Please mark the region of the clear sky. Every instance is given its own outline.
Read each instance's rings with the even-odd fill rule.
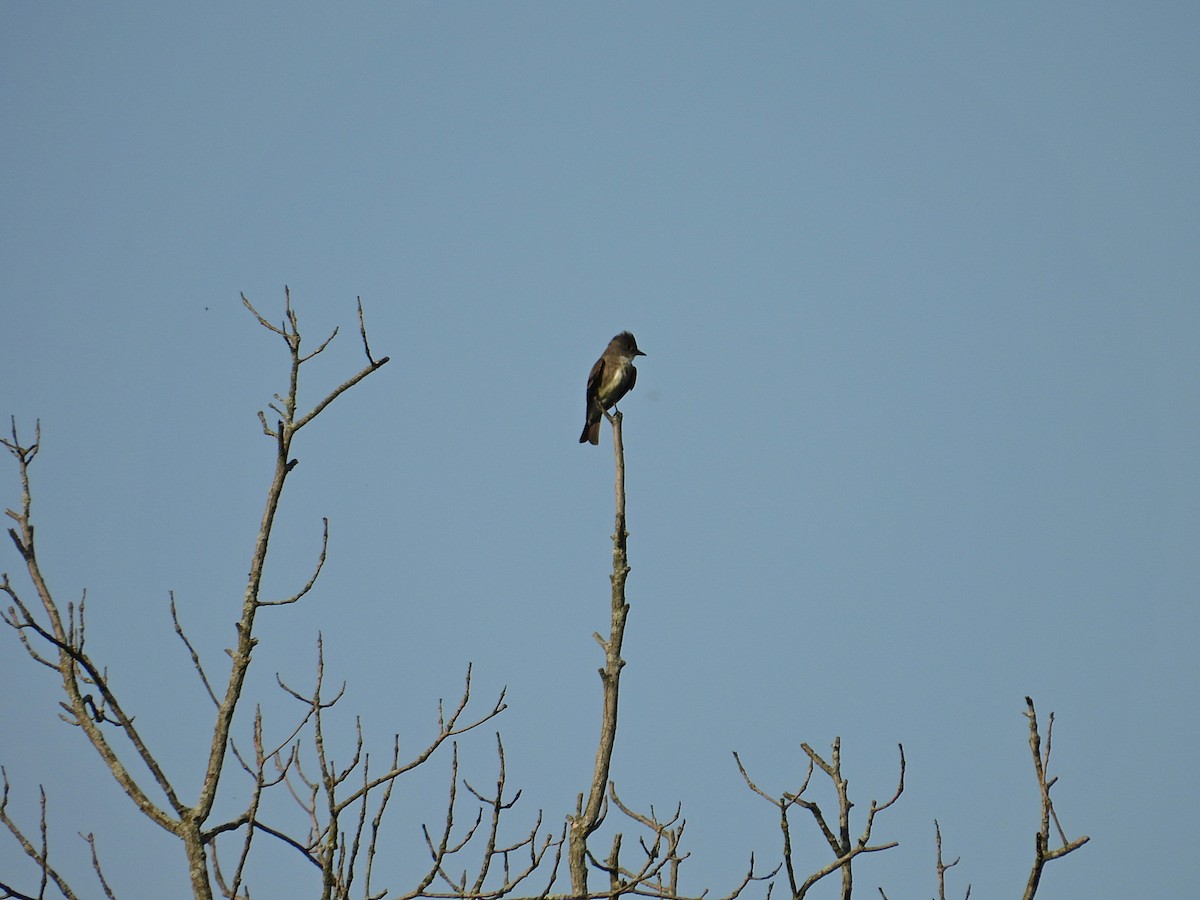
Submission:
[[[88,591],[90,642],[185,794],[192,795],[210,710],[168,619],[168,590],[212,668],[225,661],[272,460],[255,415],[286,385],[284,349],[241,308],[239,291],[278,319],[286,283],[311,344],[339,323],[344,330],[301,388],[310,402],[359,366],[354,298],[362,296],[375,352],[393,359],[301,435],[267,583],[280,596],[303,584],[330,516],[330,563],[304,603],[264,614],[248,695],[282,736],[297,711],[273,683],[310,684],[320,631],[330,682],[348,682],[338,756],[348,757],[355,711],[379,754],[396,730],[414,748],[433,730],[436,698],[455,696],[470,661],[481,703],[507,685],[510,708],[498,721],[523,812],[561,822],[590,777],[598,725],[600,652],[591,635],[607,625],[613,494],[611,445],[578,446],[586,371],[614,332],[630,328],[647,354],[625,411],[632,603],[614,779],[627,802],[666,810],[681,801],[687,821],[685,887],[724,892],[742,875],[749,853],[779,858],[773,810],[741,785],[731,750],[770,791],[795,788],[803,774],[802,740],[824,750],[839,734],[857,813],[893,792],[898,741],[908,752],[908,791],[875,830],[902,847],[859,862],[862,896],[932,896],[934,817],[942,824],[955,895],[1016,897],[1028,872],[1038,811],[1022,698],[1055,713],[1056,802],[1065,828],[1093,843],[1048,869],[1039,898],[1183,897],[1200,882],[1193,805],[1199,793],[1200,389],[1200,7],[1193,3],[165,4],[3,4],[0,12],[0,414],[44,431],[34,475],[42,561],[62,603]],[[183,851],[137,815],[57,713],[54,674],[29,662],[12,632],[0,636],[0,757],[13,784],[12,812],[35,824],[37,783],[47,785],[56,859],[92,892],[82,832],[92,831],[119,897],[182,896]],[[389,846],[406,873],[420,861],[420,821],[440,822],[448,756],[407,782]],[[292,873],[259,874],[257,897],[313,896],[310,873],[281,853]],[[492,728],[463,741],[465,773],[482,785],[494,779]],[[31,884],[12,841],[0,835],[0,871]],[[19,502],[15,465],[0,469],[0,506]],[[0,562],[15,578],[21,561],[10,546]],[[233,776],[227,810],[246,799]]]

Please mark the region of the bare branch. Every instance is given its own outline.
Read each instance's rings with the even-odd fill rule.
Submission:
[[[602,864],[589,853],[591,864],[609,875],[610,887],[609,895],[616,893],[629,893],[673,897],[677,896],[678,865],[690,855],[678,850],[687,823],[681,819],[681,807],[677,806],[673,815],[666,821],[660,821],[652,806],[648,815],[636,812],[622,802],[616,792],[615,785],[609,783],[609,798],[619,811],[651,832],[652,839],[648,844],[645,835],[639,839],[639,845],[645,858],[634,868],[623,866],[619,863],[620,842],[619,835],[615,838],[608,859]]]
[[[184,644],[189,653],[193,666],[196,670],[208,695],[215,706],[219,707],[219,701],[204,670],[197,652],[185,633],[179,620],[173,591],[169,591],[170,611],[175,632]]]
[[[299,592],[285,599],[270,601],[259,600],[258,606],[271,606],[288,605],[296,602],[306,595],[314,586],[326,562],[329,536],[329,521],[326,516],[323,520],[323,532],[322,547],[313,574]]]
[[[326,397],[315,405],[307,414],[296,420],[293,426],[293,431],[297,431],[315,418],[331,403],[339,396],[348,390],[389,361],[388,356],[376,363],[372,362],[332,390]]]
[[[506,694],[503,690],[493,708],[472,721],[460,725],[459,721],[470,700],[471,668],[469,664],[464,690],[459,702],[449,719],[444,719],[439,715],[439,732],[419,753],[408,761],[376,777],[343,800],[339,805],[339,810],[357,801],[365,793],[387,782],[392,780],[424,763],[446,740],[476,729],[497,716],[507,708],[504,698]]]
[[[1030,697],[1025,697],[1029,724],[1029,740],[1041,801],[1041,819],[1039,831],[1035,836],[1034,859],[1022,900],[1032,900],[1037,891],[1045,864],[1049,861],[1065,856],[1087,843],[1091,839],[1085,835],[1069,842],[1059,822],[1049,791],[1058,778],[1049,778],[1048,773],[1054,716],[1050,713],[1044,756],[1041,747],[1041,741],[1034,702]],[[1057,848],[1050,848],[1050,823],[1052,819],[1055,824],[1061,843]]]
[[[606,414],[613,425],[615,470],[615,523],[613,536],[613,568],[611,577],[610,634],[607,642],[597,634],[597,639],[605,653],[604,667],[599,670],[603,692],[600,734],[586,805],[581,804],[578,814],[569,818],[568,869],[574,896],[585,896],[588,892],[587,877],[588,839],[601,825],[607,786],[610,781],[611,761],[616,738],[620,677],[625,662],[621,657],[624,633],[629,609],[625,593],[625,585],[630,569],[628,565],[622,417],[618,410],[611,415]]]
[[[0,579],[0,590],[7,594],[14,603],[0,617],[5,623],[15,630],[23,647],[31,658],[36,662],[58,672],[58,663],[52,661],[41,655],[29,640],[26,629],[35,629],[36,623],[30,611],[12,586],[6,572]]]
[[[938,889],[938,900],[946,900],[945,889],[945,872],[959,864],[961,857],[956,857],[954,861],[949,863],[943,863],[942,842],[942,835],[939,822],[935,818],[936,852],[936,866]],[[964,900],[969,900],[972,885],[968,884]]]
[[[112,691],[106,674],[84,650],[85,628],[84,605],[81,600],[77,619],[73,604],[68,604],[66,621],[43,575],[37,554],[33,521],[29,466],[40,443],[40,425],[37,430],[39,444],[22,448],[14,421],[12,429],[13,441],[3,441],[18,462],[22,494],[21,509],[7,513],[18,525],[11,533],[25,563],[25,568],[40,601],[46,621],[43,625],[10,589],[9,595],[21,611],[20,619],[11,612],[11,623],[23,633],[27,629],[58,651],[58,660],[54,667],[58,670],[67,699],[63,705],[71,717],[66,721],[80,726],[120,786],[146,816],[168,831],[177,833],[178,821],[153,802],[122,761],[102,729],[105,723],[117,725],[135,750],[136,755],[178,815],[183,809],[170,782]],[[86,688],[95,686],[102,697],[98,706]],[[33,653],[35,659],[45,659]]]
[[[906,762],[903,745],[898,744],[900,757],[898,787],[891,799],[881,805],[877,805],[876,801],[872,799],[863,833],[859,840],[859,845],[865,845],[869,840],[876,814],[891,807],[900,797],[904,790]]]
[[[370,364],[376,368],[385,364],[389,361],[387,357],[377,361],[373,358],[370,349],[366,329],[361,297],[357,298],[360,333],[365,354]]]
[[[91,859],[94,871],[108,900],[116,900],[115,896],[110,887],[103,873],[95,843],[95,838],[93,832],[86,835],[81,835],[89,846]]]
[[[371,823],[371,831],[366,850],[366,862],[364,876],[364,895],[370,897],[371,883],[374,867],[374,861],[378,846],[378,840],[381,829],[383,817],[390,801],[395,781],[391,781],[384,785],[382,794],[375,814]],[[393,739],[392,768],[398,766],[399,754],[399,738],[397,734]],[[370,779],[364,767],[364,783]]]
[[[51,880],[67,900],[77,900],[77,896],[71,889],[65,880],[50,864],[47,818],[47,800],[44,788],[39,787],[40,801],[39,846],[35,846],[8,814],[7,810],[10,788],[6,770],[0,765],[0,780],[2,784],[0,791],[0,823],[6,827],[25,853],[35,864],[41,875],[37,899],[42,899]],[[34,899],[1,882],[0,887],[13,897],[28,900]]]
[[[260,595],[262,576],[285,481],[298,462],[291,455],[295,432],[318,416],[332,401],[387,361],[375,361],[367,349],[368,366],[332,390],[304,416],[297,416],[299,368],[329,347],[337,328],[311,352],[302,353],[298,317],[285,287],[284,317],[278,325],[267,320],[243,294],[241,302],[263,328],[284,339],[290,359],[287,389],[268,406],[279,416],[272,427],[264,412],[258,415],[264,432],[274,440],[276,463],[254,547],[234,646],[228,652],[232,662],[227,683],[221,691],[213,684],[181,622],[173,593],[170,605],[172,622],[216,711],[207,758],[192,805],[185,805],[119,700],[104,666],[94,660],[86,644],[85,599],[63,609],[51,594],[38,562],[32,518],[29,468],[41,445],[40,422],[32,445],[23,445],[13,418],[10,438],[0,438],[19,466],[21,505],[7,512],[14,526],[8,530],[40,601],[40,610],[25,604],[5,574],[0,587],[12,603],[0,616],[14,630],[32,659],[59,672],[66,695],[63,718],[83,731],[122,789],[149,819],[181,838],[186,849],[190,879],[196,898],[212,898],[206,846],[211,843],[213,872],[220,877],[215,846],[218,836],[245,827],[244,844],[231,885],[220,884],[229,895],[241,894],[242,873],[255,832],[272,832],[256,820],[261,793],[281,781],[299,764],[294,752],[282,754],[286,742],[270,754],[263,745],[261,716],[255,716],[254,761],[243,757],[229,736],[257,639],[254,635],[255,615],[262,606],[294,604],[314,587],[328,552],[328,521],[324,522],[322,548],[313,574],[297,594],[284,600],[264,600]],[[204,826],[214,806],[220,781],[230,752],[256,782],[252,802],[238,818],[213,828]],[[113,726],[119,730],[170,806],[159,808],[133,773],[110,740]],[[360,301],[358,313],[364,348],[369,348]],[[321,705],[305,716],[297,730],[320,716]],[[268,757],[279,768],[276,778],[268,778],[265,770]],[[325,769],[326,780],[349,776]],[[41,864],[44,873],[50,870],[43,853]]]
[[[313,351],[306,355],[300,357],[300,363],[306,362],[324,351],[337,335],[339,330],[336,326],[328,338]]]
[[[285,321],[279,326],[269,323],[242,294],[243,303],[262,327],[283,338],[288,347],[290,359],[288,391],[271,407],[280,415],[275,428],[268,426],[264,413],[258,414],[264,431],[276,441],[276,464],[274,477],[268,491],[262,520],[256,540],[244,596],[242,614],[237,624],[237,642],[230,654],[233,661],[228,683],[218,708],[206,769],[197,803],[188,815],[189,856],[194,871],[202,854],[202,824],[211,812],[229,744],[230,728],[257,640],[253,635],[256,613],[264,605],[276,605],[282,601],[262,601],[260,589],[275,518],[286,478],[296,465],[296,460],[290,457],[292,441],[297,430],[315,417],[333,400],[376,368],[361,372],[337,388],[300,421],[296,417],[299,372],[302,365],[327,346],[332,335],[313,353],[303,357],[300,351],[301,341],[297,315],[290,302],[290,290],[285,287]],[[293,598],[283,602],[294,602],[310,590],[324,563],[328,537],[327,522],[321,555],[316,570],[306,586]]]
[[[840,738],[834,738],[831,759],[826,760],[805,742],[800,745],[808,758],[808,771],[800,789],[795,792],[785,792],[777,799],[762,789],[749,777],[738,755],[733,755],[747,787],[779,809],[780,828],[783,839],[783,860],[781,864],[787,875],[793,900],[801,900],[818,881],[839,870],[842,875],[841,898],[848,900],[853,892],[852,862],[858,855],[883,851],[898,846],[898,841],[870,844],[876,814],[890,807],[898,800],[904,789],[905,759],[902,744],[900,748],[900,770],[897,789],[891,798],[883,804],[872,801],[863,830],[857,840],[851,841],[849,815],[854,804],[849,800],[848,783],[841,771]],[[794,806],[808,810],[836,858],[799,881],[793,855],[789,812]],[[819,805],[803,796],[809,785],[815,768],[823,771],[833,783],[838,800],[838,817],[836,832]]]
[[[286,332],[280,328],[271,323],[262,316],[243,293],[241,297],[244,306],[254,315],[261,326],[281,336],[286,337]],[[285,286],[286,302],[290,304],[290,294]]]

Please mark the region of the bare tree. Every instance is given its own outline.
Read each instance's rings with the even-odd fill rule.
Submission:
[[[0,579],[0,588],[12,601],[2,618],[16,632],[31,659],[57,673],[66,696],[64,721],[81,729],[123,791],[146,817],[179,839],[184,847],[194,897],[249,898],[245,877],[254,846],[264,838],[282,843],[319,873],[322,898],[349,898],[353,889],[370,898],[498,898],[512,893],[537,873],[545,882],[537,896],[546,896],[556,877],[566,834],[546,834],[541,813],[511,838],[500,817],[514,807],[521,793],[507,794],[503,745],[497,733],[498,776],[494,794],[462,783],[476,804],[473,823],[461,824],[457,738],[493,719],[505,709],[504,693],[481,713],[468,713],[472,698],[470,665],[461,697],[447,709],[439,705],[436,732],[416,754],[402,760],[398,735],[381,767],[366,752],[361,723],[357,718],[348,763],[338,766],[325,718],[343,697],[345,686],[330,695],[325,688],[325,660],[318,635],[315,685],[305,692],[278,680],[281,691],[300,704],[297,721],[284,739],[268,744],[261,709],[254,712],[249,749],[240,748],[231,731],[236,711],[245,704],[244,686],[259,637],[255,629],[262,609],[296,605],[314,588],[326,560],[330,524],[324,520],[321,549],[311,573],[295,593],[278,599],[262,595],[261,585],[283,489],[298,460],[292,454],[296,436],[338,398],[389,361],[372,355],[360,300],[358,307],[359,332],[366,364],[305,411],[298,400],[301,368],[328,348],[338,329],[306,353],[296,313],[286,290],[283,321],[269,322],[243,295],[242,302],[262,327],[282,340],[288,351],[288,387],[258,416],[264,434],[273,442],[275,466],[255,544],[229,665],[220,688],[185,629],[172,594],[169,605],[173,626],[215,711],[207,761],[199,775],[193,803],[183,801],[184,789],[170,779],[120,698],[118,687],[86,643],[86,596],[63,607],[47,586],[35,544],[30,468],[41,446],[40,423],[31,442],[23,442],[14,420],[10,437],[0,440],[17,462],[21,487],[21,505],[7,514],[16,524],[8,531],[23,561],[37,600],[28,604],[6,573]],[[375,889],[375,865],[382,822],[397,778],[424,764],[446,743],[452,746],[451,780],[444,826],[424,829],[429,865],[408,890]],[[8,815],[9,782],[4,771],[0,820],[40,872],[39,899],[52,883],[65,898],[77,896],[50,860],[45,792],[35,841]],[[250,799],[239,815],[213,822],[214,804],[232,763],[251,782]],[[299,830],[272,821],[265,802],[269,793],[287,792],[308,826]],[[450,874],[451,861],[473,851],[474,876]],[[114,896],[102,872],[92,836],[87,835],[94,871],[106,896]],[[0,897],[30,896],[0,881]],[[166,804],[152,798],[156,788]]]
[[[9,531],[35,596],[29,602],[5,572],[0,587],[11,603],[1,617],[14,630],[31,660],[55,672],[63,688],[62,719],[78,729],[140,813],[182,842],[194,897],[250,900],[248,867],[262,841],[273,841],[319,877],[322,900],[493,900],[525,898],[586,900],[627,895],[689,900],[679,884],[686,822],[678,805],[666,815],[629,806],[618,794],[611,767],[617,732],[629,572],[622,413],[605,413],[613,428],[616,502],[608,636],[594,635],[604,654],[599,737],[591,780],[560,829],[548,830],[541,811],[514,827],[510,820],[522,793],[508,786],[504,744],[497,731],[495,786],[479,789],[460,774],[458,738],[495,719],[506,707],[505,693],[481,709],[473,702],[470,665],[458,700],[439,706],[435,731],[414,753],[402,759],[398,734],[381,761],[368,751],[360,718],[351,731],[330,721],[346,690],[327,688],[322,637],[317,635],[314,682],[303,688],[278,679],[278,687],[298,711],[287,732],[271,740],[260,708],[254,708],[248,742],[234,739],[235,714],[246,707],[245,684],[259,636],[258,615],[263,609],[294,606],[313,590],[326,560],[330,524],[324,520],[320,553],[297,591],[286,597],[264,597],[261,586],[283,489],[296,464],[294,438],[338,398],[389,361],[372,356],[360,301],[359,332],[366,363],[305,411],[298,401],[301,368],[328,348],[338,329],[312,350],[304,352],[298,319],[285,289],[284,319],[271,323],[243,296],[243,303],[262,328],[283,341],[288,357],[288,387],[258,416],[263,432],[273,443],[274,466],[227,664],[222,657],[219,675],[189,637],[172,594],[169,605],[173,627],[213,708],[213,723],[206,761],[189,786],[168,777],[157,753],[139,731],[114,679],[87,644],[86,594],[64,606],[48,588],[35,540],[30,468],[41,447],[40,422],[31,441],[22,438],[13,420],[10,437],[0,439],[17,463],[22,494]],[[906,761],[901,745],[897,790],[883,803],[872,801],[855,835],[848,779],[843,775],[840,739],[835,738],[828,760],[804,743],[808,771],[797,789],[774,796],[755,785],[735,752],[736,765],[749,788],[776,807],[783,840],[782,857],[772,871],[758,872],[754,855],[724,900],[734,900],[753,883],[764,882],[768,900],[781,870],[793,900],[802,900],[819,880],[840,872],[842,900],[852,898],[856,859],[899,844],[872,838],[877,816],[897,802],[904,791]],[[450,757],[444,821],[421,829],[427,861],[404,888],[387,887],[378,868],[382,827],[398,779],[426,763],[443,747]],[[40,883],[26,893],[0,879],[0,899],[42,900],[52,888],[68,899],[77,897],[51,856],[47,793],[40,790],[41,814],[32,835],[9,815],[9,774],[1,768],[0,822],[32,862]],[[1025,900],[1034,898],[1045,864],[1082,846],[1089,838],[1067,839],[1049,796],[1056,779],[1048,776],[1053,715],[1043,745],[1032,701],[1027,699],[1031,745],[1041,797],[1041,820]],[[793,812],[805,810],[830,848],[831,858],[807,874],[792,845]],[[213,815],[220,788],[232,777],[244,779],[250,797],[239,813],[223,820]],[[836,813],[807,794],[818,769],[833,787]],[[613,809],[636,839],[614,829],[604,851],[591,846]],[[101,867],[94,836],[86,834],[94,874],[106,898],[116,897]],[[943,864],[940,825],[935,824],[939,900],[945,900],[944,873],[959,862]],[[1061,845],[1051,848],[1050,821],[1054,822]],[[603,877],[603,887],[589,885],[591,872]],[[553,894],[565,876],[570,893]]]
[[[323,659],[318,662],[317,688],[309,697],[282,686],[306,706],[299,725],[279,747],[265,747],[261,712],[254,716],[252,754],[242,754],[232,739],[231,729],[257,642],[256,625],[260,610],[297,603],[313,588],[325,561],[329,532],[326,520],[321,551],[310,578],[287,598],[264,598],[261,585],[279,505],[288,476],[298,463],[292,454],[296,436],[338,398],[389,361],[372,356],[360,301],[357,313],[365,365],[306,410],[299,406],[299,376],[303,366],[328,348],[338,329],[308,353],[303,348],[298,318],[286,291],[284,317],[280,325],[267,320],[243,295],[243,303],[261,326],[284,341],[289,358],[288,387],[268,406],[274,416],[258,413],[263,431],[275,444],[275,465],[253,551],[229,666],[219,691],[182,627],[172,596],[171,612],[176,632],[185,645],[215,711],[207,761],[193,789],[196,800],[185,803],[182,787],[171,780],[119,697],[118,688],[86,644],[86,596],[64,607],[50,591],[38,555],[32,511],[30,468],[41,445],[40,423],[31,442],[24,443],[13,421],[10,438],[1,441],[17,461],[22,492],[20,507],[7,513],[16,525],[8,531],[23,561],[37,601],[28,604],[6,573],[0,586],[11,602],[3,620],[16,631],[30,658],[58,673],[65,695],[63,719],[80,729],[123,791],[146,817],[179,839],[184,846],[192,889],[196,898],[212,898],[214,880],[225,897],[240,896],[245,865],[256,833],[270,834],[292,846],[321,870],[325,897],[345,896],[360,852],[373,856],[377,827],[363,845],[367,796],[381,789],[380,816],[394,779],[425,761],[441,744],[497,715],[503,708],[503,697],[484,715],[464,722],[464,711],[471,694],[469,678],[460,701],[450,715],[440,717],[438,734],[416,758],[402,763],[397,751],[381,773],[372,773],[359,736],[352,768],[335,771],[323,752],[322,713],[338,699],[322,699]],[[297,735],[307,725],[314,730],[319,777],[320,805],[313,794],[308,810],[317,824],[307,841],[293,839],[262,822],[258,811],[264,792],[300,775]],[[241,814],[225,822],[211,822],[214,804],[232,757],[254,782],[250,803]],[[66,897],[75,895],[50,863],[44,814],[39,829],[41,846],[33,844],[7,813],[8,779],[0,809],[0,820],[42,872],[41,895],[51,880]],[[240,832],[242,845],[230,878],[225,878],[217,860],[217,838]],[[360,811],[347,848],[341,816],[352,808]],[[361,772],[358,786],[342,798],[337,793],[355,771]],[[96,859],[95,868],[107,895],[111,894]],[[2,885],[9,896],[23,896],[13,887]]]
[[[238,827],[243,823],[208,824],[229,757],[231,728],[258,639],[255,635],[256,618],[263,608],[295,603],[311,590],[324,564],[328,530],[313,574],[297,593],[285,599],[266,599],[261,596],[261,583],[280,500],[287,478],[298,462],[291,456],[295,436],[336,399],[389,361],[386,357],[376,360],[371,353],[359,302],[360,333],[367,364],[304,413],[297,404],[300,369],[329,346],[337,330],[311,352],[304,354],[298,320],[287,294],[284,321],[278,326],[266,320],[243,295],[244,304],[262,326],[284,340],[290,357],[289,388],[269,406],[277,417],[272,425],[260,411],[263,430],[275,443],[275,469],[254,547],[228,672],[221,692],[216,692],[193,649],[193,659],[216,710],[207,762],[196,786],[196,801],[186,803],[178,786],[168,778],[156,755],[139,732],[132,714],[126,711],[103,665],[93,658],[86,645],[85,604],[61,606],[46,583],[37,551],[31,504],[30,467],[40,447],[40,424],[32,443],[23,445],[14,420],[10,440],[2,441],[18,462],[22,492],[20,509],[7,512],[17,525],[8,531],[23,560],[40,608],[25,602],[5,574],[0,587],[13,603],[3,618],[19,635],[31,659],[58,672],[66,698],[64,719],[80,729],[126,795],[147,818],[181,840],[185,850],[192,889],[197,899],[213,897],[207,850],[217,835]],[[253,822],[258,790],[242,820]],[[165,804],[154,799],[147,780],[165,797]],[[132,758],[121,748],[124,742],[132,748]],[[261,733],[261,721],[256,721],[256,737]],[[184,636],[176,618],[176,630]]]

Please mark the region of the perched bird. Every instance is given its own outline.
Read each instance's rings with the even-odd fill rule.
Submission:
[[[594,445],[599,444],[600,422],[604,411],[612,407],[632,389],[636,383],[637,371],[633,364],[634,357],[647,355],[638,349],[633,333],[624,331],[614,337],[604,352],[591,369],[586,387],[586,419],[579,443],[589,442]]]

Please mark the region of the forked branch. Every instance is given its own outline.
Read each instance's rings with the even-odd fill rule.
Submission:
[[[839,737],[834,739],[831,758],[827,761],[806,743],[801,746],[808,758],[808,771],[800,787],[794,792],[784,792],[777,798],[756,785],[749,776],[736,751],[734,756],[738,769],[749,788],[777,808],[783,841],[783,865],[794,900],[801,900],[818,881],[835,872],[841,871],[841,899],[848,900],[853,894],[853,860],[862,854],[884,851],[898,846],[898,842],[871,843],[876,815],[892,806],[903,793],[906,764],[903,746],[899,745],[900,758],[898,785],[892,797],[882,804],[872,800],[862,831],[856,839],[851,837],[850,812],[854,804],[849,799],[848,781],[842,774]],[[812,816],[816,825],[834,855],[833,859],[801,880],[793,849],[789,812],[796,807],[806,809]],[[816,768],[825,773],[833,784],[838,805],[836,825],[832,822],[817,802],[804,797]]]
[[[1069,841],[1061,825],[1049,792],[1057,780],[1057,776],[1052,778],[1048,774],[1051,750],[1054,713],[1050,713],[1043,750],[1034,702],[1030,697],[1025,697],[1029,727],[1029,742],[1039,789],[1041,809],[1040,827],[1035,837],[1034,857],[1023,900],[1032,900],[1038,888],[1046,862],[1065,856],[1080,848],[1091,839],[1085,835]],[[1059,839],[1059,846],[1051,847],[1050,827],[1052,820]]]

